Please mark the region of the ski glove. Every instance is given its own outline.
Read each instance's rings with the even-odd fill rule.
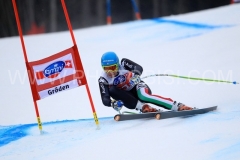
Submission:
[[[111,104],[114,110],[116,110],[118,112],[121,110],[124,104],[123,103],[121,100],[116,101],[115,99],[113,102],[112,100],[112,104]]]
[[[133,86],[134,86],[141,82],[141,79],[139,75],[134,75],[130,80],[130,85]]]

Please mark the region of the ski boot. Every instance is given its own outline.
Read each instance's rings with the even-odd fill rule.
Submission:
[[[178,110],[179,111],[188,110],[192,110],[194,109],[185,105],[183,105],[179,107]]]
[[[153,112],[157,112],[160,111],[152,107],[147,104],[144,104],[142,107],[141,112],[144,113]]]
[[[172,109],[170,110],[175,111],[180,111],[189,110],[193,110],[193,108],[185,105],[186,104],[181,103],[177,103],[175,100],[172,106]]]

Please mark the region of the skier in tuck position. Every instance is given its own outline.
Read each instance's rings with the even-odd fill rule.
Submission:
[[[157,95],[153,95],[149,87],[145,82],[141,80],[140,76],[143,71],[142,67],[136,63],[128,59],[123,58],[119,64],[119,59],[117,55],[113,52],[107,52],[102,55],[101,59],[101,63],[103,70],[102,74],[98,80],[100,92],[103,104],[109,107],[113,107],[116,111],[120,111],[123,105],[129,109],[134,109],[138,110],[143,113],[150,112],[155,112],[160,111],[150,106],[146,103],[150,103],[164,108],[168,110],[178,111],[187,110],[192,110],[192,108],[187,106],[182,103],[176,102],[169,98],[165,98],[161,96]]]

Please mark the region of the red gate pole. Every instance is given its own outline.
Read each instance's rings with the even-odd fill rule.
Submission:
[[[137,5],[135,1],[136,0],[131,0],[132,2],[133,7],[135,14],[137,20],[141,20],[141,18],[139,10]]]
[[[19,17],[17,7],[15,0],[12,0],[15,16],[17,24],[19,34],[22,47],[24,56],[25,63],[27,68],[28,68],[27,66],[28,60],[25,46],[23,37],[22,30]],[[38,110],[38,106],[36,101],[33,96],[33,92],[32,93],[32,96],[34,104],[36,114],[37,118],[38,125],[41,135],[42,133],[42,125],[39,112]],[[31,80],[28,74],[29,79],[29,83],[31,83]],[[32,88],[31,84],[30,86],[31,86],[31,90],[33,91]]]
[[[70,20],[68,14],[67,9],[65,3],[65,1],[63,0],[61,0],[62,5],[64,12],[65,16],[68,26],[72,39],[74,46],[76,46],[77,49],[77,47],[75,39],[72,28]],[[95,109],[91,95],[87,80],[86,78],[86,88],[87,92],[90,102],[94,118],[96,125],[97,125],[97,129],[99,129],[99,123]],[[85,74],[84,70],[83,68],[83,73]],[[80,53],[79,56],[80,58]]]
[[[111,0],[107,0],[106,3],[107,7],[106,5],[107,9],[107,23],[108,25],[112,23],[111,10]]]

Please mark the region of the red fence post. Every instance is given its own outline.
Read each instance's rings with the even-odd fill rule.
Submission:
[[[73,43],[77,50],[78,50],[77,47],[75,39],[72,28],[70,20],[68,14],[67,9],[65,3],[65,1],[63,0],[61,0],[62,5],[64,12],[65,16],[68,26],[72,39]],[[86,88],[87,92],[90,102],[94,118],[96,124],[99,129],[99,123],[95,109],[93,101],[91,95],[87,80],[86,81]],[[77,54],[79,55],[79,58],[81,61],[80,54]],[[84,69],[83,72],[85,75]]]
[[[17,6],[15,0],[12,0],[15,16],[17,24],[19,34],[22,46],[24,57],[25,62],[27,70],[29,70],[28,66],[27,65],[28,61],[27,54],[24,42],[22,31],[21,25],[18,13]],[[38,125],[40,132],[41,134],[42,132],[42,125],[39,112],[38,110],[38,106],[36,100],[34,98],[32,85],[30,84],[31,87],[33,100],[36,114],[37,118]],[[29,80],[31,84],[31,79],[28,73]]]

